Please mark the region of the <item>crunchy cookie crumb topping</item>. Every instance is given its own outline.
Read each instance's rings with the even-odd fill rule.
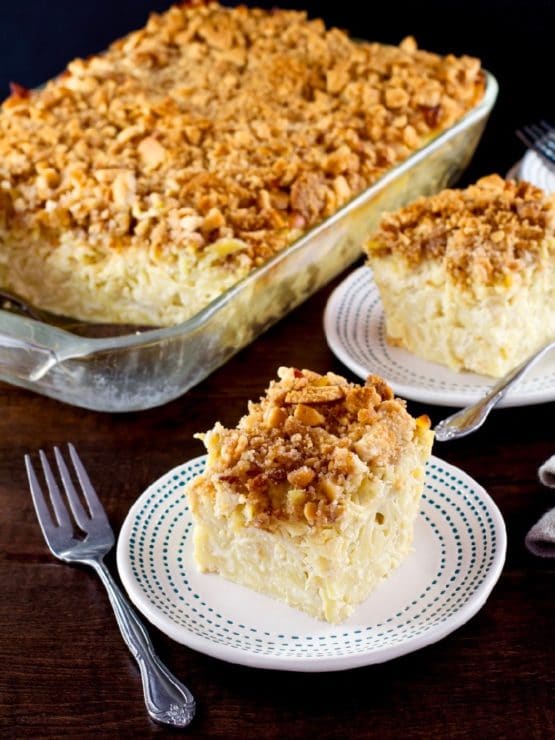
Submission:
[[[404,449],[421,430],[429,430],[430,420],[424,416],[416,420],[407,413],[404,401],[395,398],[389,386],[378,376],[370,376],[363,387],[330,372],[323,376],[311,371],[283,367],[278,370],[279,381],[272,381],[259,403],[249,403],[249,413],[241,419],[235,429],[226,429],[218,422],[211,431],[201,435],[210,454],[206,475],[214,484],[228,483],[249,509],[251,524],[266,528],[279,519],[297,520],[320,525],[334,521],[342,512],[345,499],[352,491],[348,484],[367,472],[395,464]]]
[[[151,17],[145,27],[117,41],[103,54],[73,61],[62,75],[37,92],[14,86],[0,113],[0,217],[11,237],[25,243],[30,229],[55,245],[60,232],[71,230],[80,243],[121,248],[136,244],[159,254],[169,242],[197,254],[215,246],[215,257],[223,264],[255,267],[378,178],[385,171],[463,115],[482,96],[484,80],[479,61],[469,57],[439,56],[418,50],[413,39],[406,39],[399,47],[353,42],[342,30],[326,28],[321,20],[308,20],[304,12],[222,7],[215,3],[190,3]]]
[[[366,246],[371,263],[373,255],[400,254],[413,266],[426,259],[443,260],[447,271],[455,281],[465,283],[492,284],[510,279],[510,275],[538,262],[546,252],[546,238],[555,236],[555,196],[549,196],[540,189],[527,182],[506,181],[496,174],[481,179],[475,184],[463,190],[447,189],[434,196],[419,198],[407,207],[383,216],[377,231]],[[550,247],[555,253],[555,242]]]

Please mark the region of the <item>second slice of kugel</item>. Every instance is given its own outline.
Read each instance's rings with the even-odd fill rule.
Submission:
[[[377,231],[365,246],[383,304],[388,340],[419,356],[458,370],[468,370],[492,376],[502,376],[544,344],[555,339],[555,198],[526,182],[517,183],[492,175],[463,190],[446,190],[435,196],[419,199],[399,211],[384,215]]]

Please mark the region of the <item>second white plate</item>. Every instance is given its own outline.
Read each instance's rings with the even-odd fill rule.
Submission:
[[[372,593],[341,626],[321,622],[280,602],[213,575],[199,573],[193,559],[192,518],[183,489],[187,482],[204,471],[205,455],[179,466],[151,485],[132,506],[120,532],[117,551],[118,572],[131,599],[152,623],[178,642],[217,658],[254,667],[313,672],[341,670],[390,660],[436,642],[468,621],[483,605],[501,573],[505,557],[506,535],[502,516],[488,494],[468,475],[435,457],[428,463],[425,489],[415,527],[413,551],[398,569]]]
[[[391,346],[386,342],[385,319],[378,289],[374,281],[371,268],[364,266],[351,273],[335,290],[329,298],[324,317],[324,328],[328,344],[336,356],[351,370],[364,380],[370,373],[383,376],[399,396],[422,402],[447,406],[465,406],[478,400],[486,394],[495,382],[491,378],[467,372],[457,372],[438,364],[424,360],[403,349]],[[552,354],[533,368],[525,378],[507,394],[500,406],[515,406],[536,404],[555,400],[555,358]]]

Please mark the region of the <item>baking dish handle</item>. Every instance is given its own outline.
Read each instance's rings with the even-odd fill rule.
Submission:
[[[46,375],[60,360],[57,352],[51,348],[30,340],[12,336],[5,333],[0,333],[0,375],[6,377],[13,376],[23,380],[34,382],[38,381]]]

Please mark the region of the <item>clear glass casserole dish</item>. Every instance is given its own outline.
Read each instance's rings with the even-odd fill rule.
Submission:
[[[0,309],[0,380],[29,389],[74,405],[106,412],[136,411],[163,404],[179,396],[203,379],[261,333],[325,284],[361,255],[361,244],[376,224],[381,212],[400,207],[418,196],[431,194],[456,181],[472,157],[498,92],[497,81],[486,72],[486,88],[482,100],[458,122],[387,173],[330,217],[232,287],[187,321],[169,328],[155,329],[113,337],[86,337]]]

